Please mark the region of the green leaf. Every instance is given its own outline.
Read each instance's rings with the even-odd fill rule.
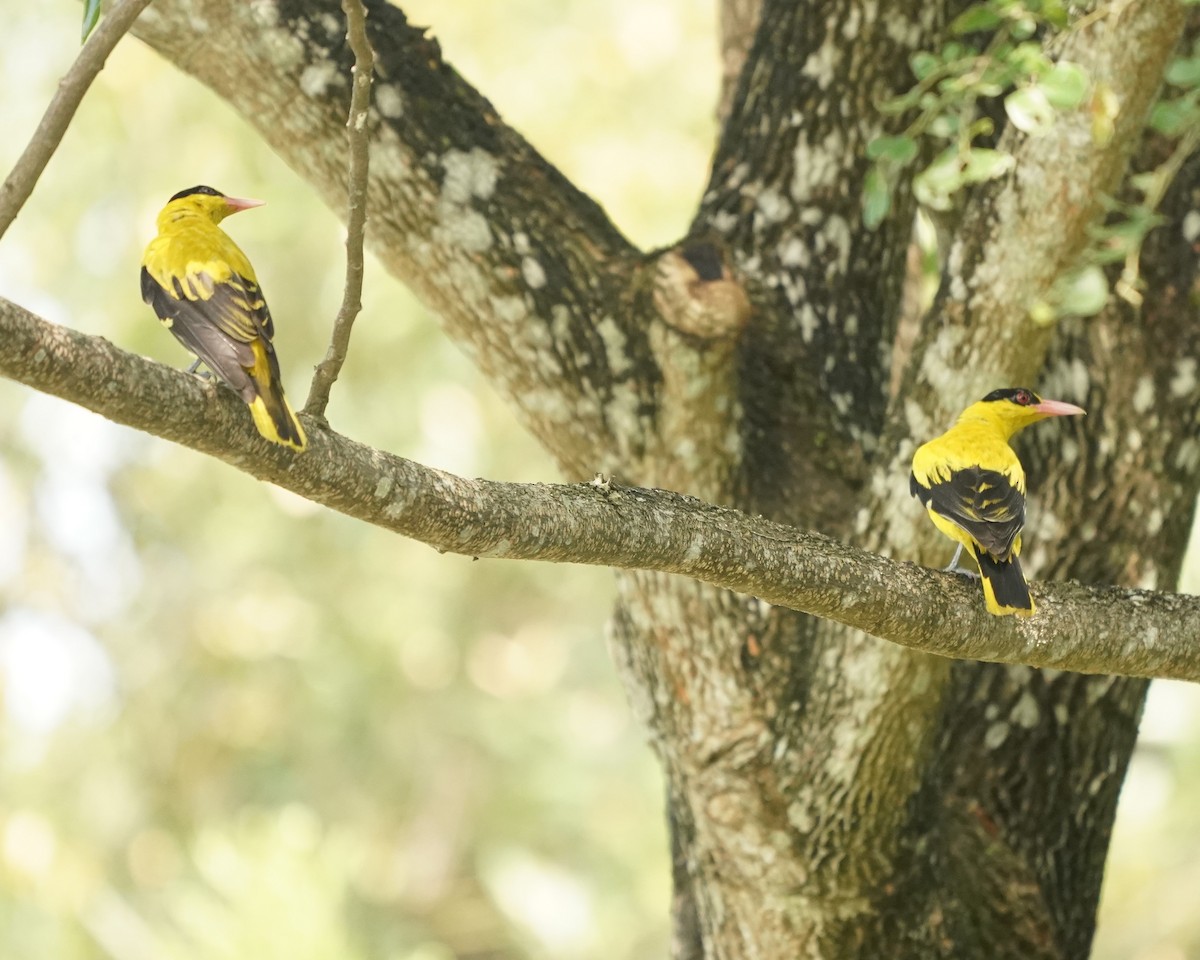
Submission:
[[[945,139],[950,139],[956,137],[960,126],[960,118],[954,114],[940,114],[931,121],[928,130],[929,135]]]
[[[1074,109],[1082,104],[1088,92],[1089,80],[1087,72],[1077,64],[1064,60],[1054,64],[1053,68],[1040,79],[1038,86],[1044,93],[1051,106],[1060,111]]]
[[[1149,123],[1154,130],[1167,136],[1176,136],[1200,119],[1195,103],[1185,96],[1171,100],[1161,101],[1152,108]]]
[[[1165,77],[1166,81],[1174,85],[1192,87],[1200,85],[1200,58],[1180,58],[1171,62],[1166,70]]]
[[[1051,67],[1051,62],[1044,52],[1041,43],[1034,41],[1017,44],[1006,58],[1005,64],[1014,75],[1040,76],[1049,71]]]
[[[910,62],[910,66],[915,77],[919,80],[923,80],[941,66],[939,58],[928,52],[919,52],[912,55]]]
[[[1158,170],[1143,172],[1144,173],[1133,174],[1128,177],[1129,184],[1144,195],[1157,187],[1160,175]]]
[[[914,180],[913,184],[915,197],[924,206],[937,210],[950,210],[950,197],[963,186],[962,165],[957,146],[951,146],[939,154]]]
[[[1055,285],[1054,293],[1061,312],[1077,316],[1093,316],[1101,311],[1107,304],[1110,292],[1108,282],[1102,270],[1096,266],[1087,266],[1060,279]]]
[[[1004,101],[1006,113],[1013,125],[1023,132],[1033,136],[1041,135],[1048,131],[1055,121],[1054,111],[1041,87],[1024,87],[1013,92]]]
[[[906,165],[916,157],[918,148],[914,139],[906,136],[887,136],[876,138],[867,145],[867,156],[871,159],[878,160],[883,159],[900,166]]]
[[[1000,15],[987,3],[979,3],[970,7],[956,18],[951,25],[951,31],[955,36],[975,32],[994,29],[1002,22]]]
[[[948,64],[958,60],[975,51],[970,51],[962,44],[957,42],[951,41],[944,46],[941,52],[941,58],[942,62]]]
[[[973,148],[967,154],[962,167],[961,176],[963,183],[977,183],[997,178],[1009,172],[1015,165],[1014,156],[1004,151],[981,148]]]
[[[97,24],[99,20],[101,11],[101,0],[85,0],[85,4],[83,16],[81,39],[81,43],[85,42],[90,34]]]
[[[891,191],[887,180],[878,165],[874,165],[868,172],[864,182],[864,190],[862,200],[864,226],[873,231],[883,220],[891,208]]]
[[[1021,17],[1011,26],[1013,36],[1019,39],[1025,39],[1033,36],[1037,29],[1037,22],[1034,18],[1028,17]]]
[[[1042,4],[1041,17],[1053,27],[1060,29],[1066,27],[1070,19],[1068,5],[1060,0],[1048,0]]]

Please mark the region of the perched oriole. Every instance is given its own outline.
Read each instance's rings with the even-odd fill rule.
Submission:
[[[1023,428],[1046,417],[1085,414],[1084,410],[1072,404],[1042,398],[1028,388],[998,389],[967,408],[948,431],[918,448],[913,458],[910,491],[925,506],[935,526],[959,545],[948,569],[958,570],[957,564],[964,546],[970,551],[980,571],[987,610],[992,614],[1032,615],[1036,609],[1020,566],[1021,534],[1025,519],[1025,473],[1008,440]]]
[[[257,430],[267,439],[303,452],[307,443],[305,433],[284,395],[278,362],[272,342],[275,326],[250,261],[218,224],[231,213],[261,205],[262,201],[229,197],[208,186],[197,186],[176,193],[157,216],[157,235],[146,248],[142,262],[141,295],[178,340],[249,405]]]

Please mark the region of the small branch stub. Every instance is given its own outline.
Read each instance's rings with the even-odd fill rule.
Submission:
[[[654,288],[654,302],[665,322],[679,332],[709,340],[734,338],[740,333],[750,315],[750,302],[742,286],[731,274],[717,245],[708,241],[686,241],[679,246],[662,254],[655,267]]]

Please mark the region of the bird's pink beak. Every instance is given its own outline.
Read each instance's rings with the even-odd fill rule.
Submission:
[[[1069,403],[1053,400],[1044,400],[1030,408],[1047,417],[1058,416],[1085,415],[1086,411],[1080,407]]]
[[[231,213],[240,211],[264,205],[265,201],[253,199],[229,197],[225,197],[225,202],[230,209]]]

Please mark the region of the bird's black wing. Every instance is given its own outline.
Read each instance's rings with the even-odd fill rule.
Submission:
[[[258,392],[248,372],[256,363],[250,340],[241,338],[261,325],[261,320],[250,312],[249,317],[245,305],[246,293],[236,286],[217,285],[208,299],[187,299],[181,290],[173,292],[163,287],[144,267],[141,273],[141,287],[143,298],[183,345],[203,361],[205,365],[243,397],[246,402],[252,401]],[[240,325],[230,324],[229,318],[240,319]],[[265,323],[271,323],[268,312]]]
[[[926,488],[913,475],[910,479],[910,490],[926,508],[964,529],[993,557],[1004,560],[1011,556],[1014,543],[1025,523],[1025,497],[1009,477],[1001,472],[974,467],[953,471],[948,479],[935,482]]]

